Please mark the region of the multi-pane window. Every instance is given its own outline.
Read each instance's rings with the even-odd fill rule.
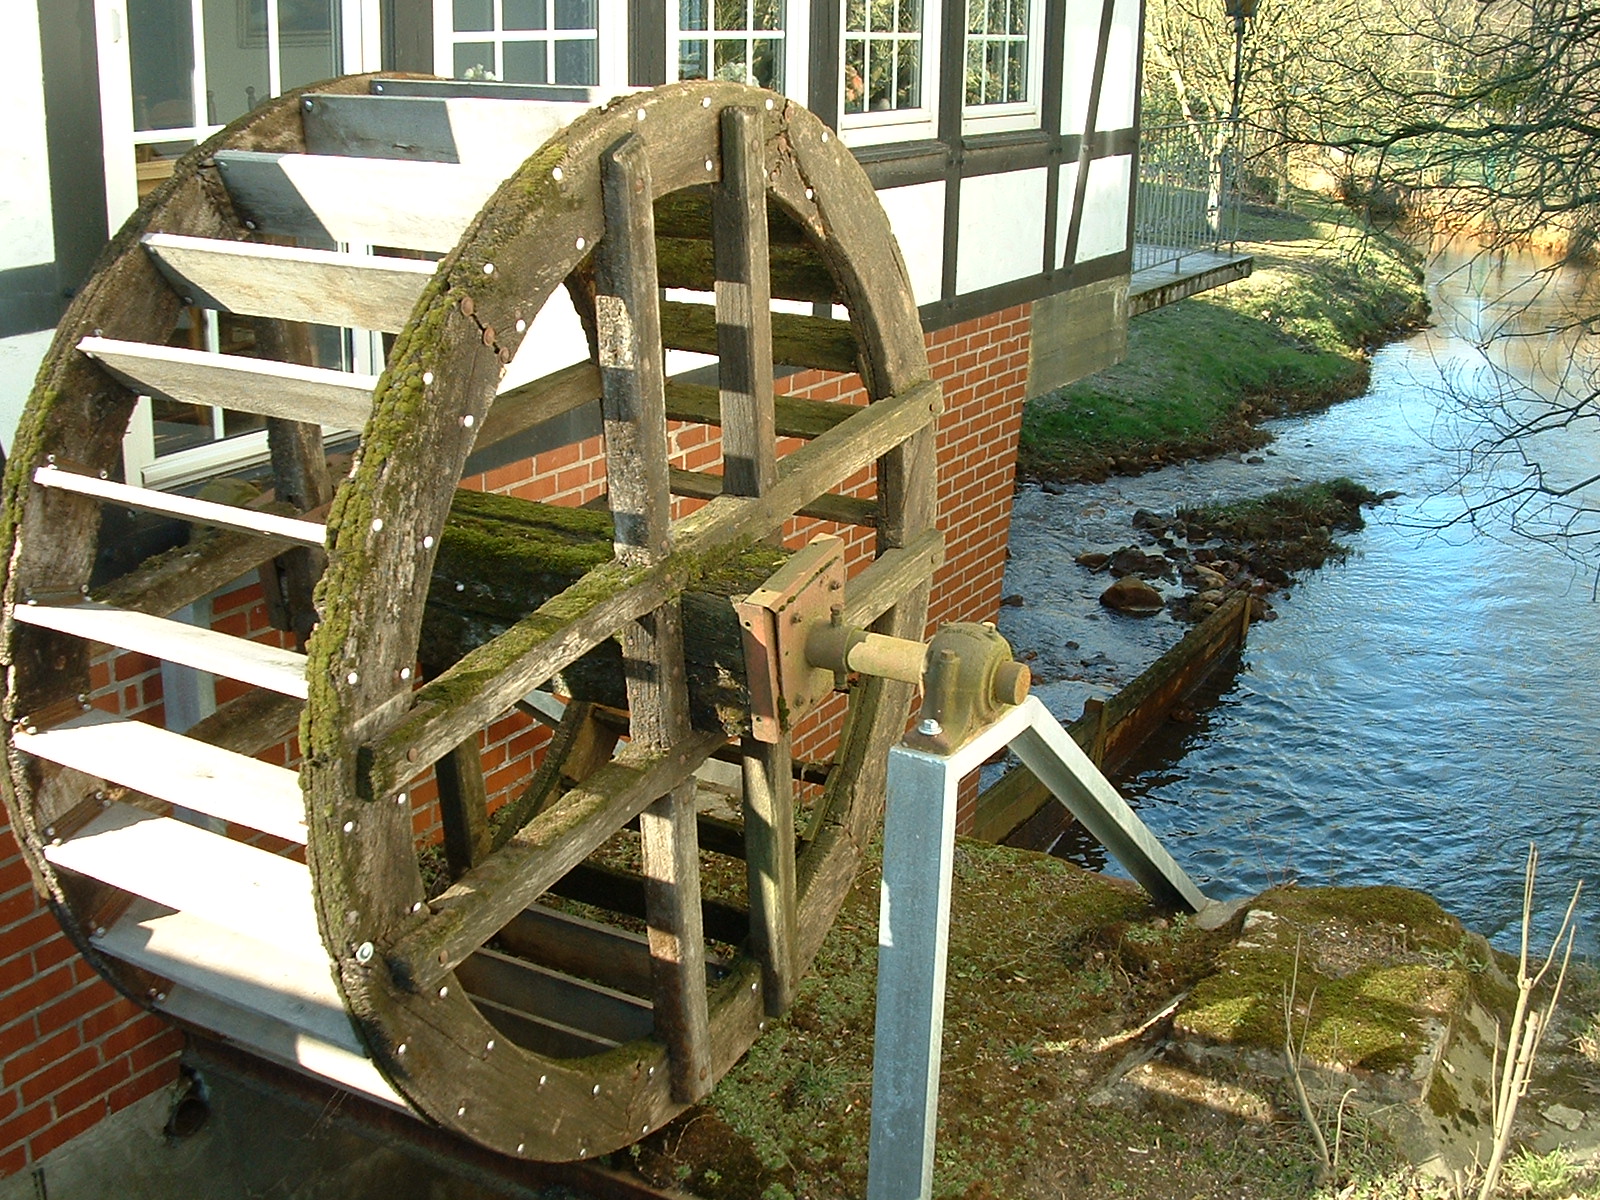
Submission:
[[[756,85],[780,92],[785,88],[786,17],[784,0],[679,0],[677,16],[677,77],[681,80],[710,78]]]
[[[1030,49],[1030,0],[967,0],[965,103],[967,108],[1026,103],[1029,99]]]
[[[848,115],[876,112],[900,112],[920,110],[924,107],[924,6],[921,0],[847,0],[844,29],[843,112]]]
[[[452,72],[457,78],[521,83],[594,86],[599,83],[597,0],[452,0]]]

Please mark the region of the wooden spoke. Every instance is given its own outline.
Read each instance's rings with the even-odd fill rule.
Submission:
[[[910,688],[876,681],[852,689],[843,737],[797,763],[789,741],[753,743],[743,645],[730,597],[758,588],[787,559],[781,532],[798,516],[875,529],[872,562],[852,562],[843,619],[919,638],[942,541],[932,527],[932,428],[941,408],[909,283],[870,185],[849,151],[808,112],[738,84],[700,81],[629,95],[596,110],[574,89],[358,77],[262,105],[182,162],[77,297],[40,375],[5,482],[15,541],[2,555],[10,822],[54,907],[125,993],[166,981],[149,1006],[172,1019],[422,1117],[505,1155],[565,1160],[612,1151],[659,1127],[707,1092],[794,995],[875,834],[888,747],[904,731]],[[179,496],[121,481],[119,450],[140,395],[266,417],[272,498],[242,505],[233,480],[190,478]],[[225,679],[210,716],[168,699],[169,729],[87,710],[155,661]],[[582,325],[590,356],[525,383],[517,352],[559,289]],[[389,359],[374,376],[311,367],[309,325],[394,333]],[[173,345],[194,304],[226,313],[256,341],[250,358]],[[853,374],[863,406],[775,395],[786,366]],[[187,542],[124,568],[118,510],[130,508]],[[523,464],[513,496],[458,491],[469,463]],[[553,429],[593,429],[587,407],[604,427],[604,480],[583,449],[542,452]],[[717,377],[666,381],[664,346],[717,356]],[[242,615],[232,601],[204,626],[208,595],[245,597],[259,575],[266,601]],[[773,312],[775,297],[835,305],[841,320]],[[796,773],[824,788],[797,837]],[[304,654],[268,643],[261,609],[303,643]],[[322,444],[327,427],[360,431],[348,460]],[[518,498],[584,490],[583,511]],[[527,724],[524,705],[536,686],[552,739]],[[708,303],[660,300],[665,287],[702,294]],[[193,604],[195,625],[164,619]]]

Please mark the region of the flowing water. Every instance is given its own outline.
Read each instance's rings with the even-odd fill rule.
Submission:
[[[1594,954],[1600,893],[1600,637],[1593,576],[1548,545],[1508,535],[1502,525],[1448,524],[1484,494],[1482,479],[1459,482],[1457,446],[1509,381],[1529,383],[1548,395],[1572,366],[1594,363],[1600,338],[1586,330],[1550,331],[1587,294],[1588,280],[1572,274],[1535,275],[1532,261],[1491,262],[1458,256],[1437,261],[1430,274],[1436,327],[1376,352],[1369,393],[1322,413],[1273,423],[1277,440],[1257,464],[1224,459],[1052,494],[1027,486],[1018,494],[1006,588],[1025,602],[1003,610],[1001,628],[1019,651],[1034,650],[1040,694],[1062,720],[1076,716],[1083,698],[1112,694],[1182,634],[1168,618],[1129,618],[1101,610],[1094,600],[1109,581],[1074,564],[1077,553],[1129,544],[1131,513],[1250,494],[1343,474],[1398,497],[1371,511],[1347,561],[1313,573],[1275,602],[1280,619],[1252,626],[1239,674],[1162,758],[1123,786],[1145,820],[1211,895],[1232,898],[1291,878],[1305,884],[1400,884],[1424,890],[1498,944],[1515,948],[1523,862],[1530,839],[1542,853],[1539,931],[1552,931],[1576,880],[1587,877],[1595,891],[1580,906],[1580,946]],[[1548,467],[1565,481],[1600,472],[1600,442],[1590,430],[1566,429],[1539,439]],[[1490,366],[1476,345],[1507,330],[1490,348]],[[1503,463],[1491,487],[1519,476]]]

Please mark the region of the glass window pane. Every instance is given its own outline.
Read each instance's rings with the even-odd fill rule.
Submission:
[[[979,34],[983,32],[983,26],[986,9],[986,0],[968,0],[967,7],[967,33],[972,34]]]
[[[860,33],[865,31],[866,11],[866,0],[848,0],[846,7],[845,24],[844,29],[848,32]]]
[[[988,32],[995,34],[1001,34],[1005,32],[1008,24],[1007,15],[1007,0],[989,0],[988,7]]]
[[[546,28],[546,0],[502,0],[502,14],[503,28],[509,30],[542,30]]]
[[[868,43],[867,106],[870,111],[887,111],[894,108],[896,49],[895,43],[884,39]]]
[[[508,41],[503,44],[504,78],[506,82],[543,84],[550,82],[547,75],[547,42],[541,41]]]
[[[554,46],[555,68],[555,83],[560,85],[595,86],[598,82],[597,40],[593,39],[567,39],[556,41]]]
[[[718,39],[715,44],[716,79],[744,83],[748,81],[747,44],[743,40]]]
[[[486,31],[493,28],[492,0],[454,0],[453,13],[453,28],[455,32]]]
[[[494,46],[490,43],[457,43],[454,48],[453,63],[453,73],[456,78],[467,80],[492,80],[498,78],[494,66]]]
[[[739,31],[747,28],[747,6],[744,0],[715,0],[715,29],[722,31]]]
[[[196,117],[192,87],[194,62],[192,13],[189,0],[130,0],[127,10],[135,129],[144,130],[178,128],[193,125]],[[265,14],[262,10],[262,38],[265,45]]]
[[[782,91],[784,86],[783,67],[783,42],[772,39],[760,39],[755,41],[752,55],[751,74],[758,85],[771,90]]]
[[[978,105],[984,102],[984,67],[983,44],[978,40],[969,40],[967,47],[966,89],[965,93],[967,105]]]
[[[706,0],[681,0],[679,12],[679,29],[699,31],[707,29],[707,5]]]
[[[859,39],[853,39],[846,42],[843,78],[844,112],[850,114],[864,112],[864,100],[865,42]]]
[[[595,0],[555,0],[555,29],[596,29],[596,9]]]
[[[1000,41],[991,41],[985,44],[986,54],[984,96],[984,103],[999,103],[1004,97],[1005,43]]]
[[[679,47],[679,68],[678,77],[682,80],[707,78],[708,72],[707,67],[708,45],[705,40],[692,40],[681,40]]]
[[[1012,0],[1010,7],[1010,33],[1019,36],[1025,36],[1028,32],[1029,5],[1028,0]]]
[[[895,107],[901,109],[915,108],[921,106],[920,42],[906,41],[899,44],[897,84]]]
[[[1007,74],[1006,102],[1019,103],[1026,100],[1027,78],[1026,53],[1026,43],[1013,41],[1009,45],[1009,58]]]
[[[761,30],[781,30],[785,28],[785,16],[783,0],[755,0],[753,7],[755,28]]]
[[[904,33],[911,33],[920,32],[922,28],[922,7],[921,0],[900,0],[899,11],[899,30]]]
[[[334,77],[340,73],[338,48],[336,42],[336,0],[278,0],[280,44],[280,84],[283,91]]]
[[[225,124],[243,115],[268,94],[268,75],[265,0],[218,0],[205,0],[203,14],[206,30],[206,62],[207,88],[205,122],[216,125]],[[253,36],[251,30],[259,30],[259,36]]]

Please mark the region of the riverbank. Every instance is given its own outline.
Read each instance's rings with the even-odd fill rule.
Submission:
[[[1255,255],[1254,273],[1248,279],[1132,320],[1126,360],[1069,387],[1032,400],[1024,416],[1018,477],[1036,481],[1096,481],[1180,461],[1259,447],[1269,440],[1258,424],[1269,417],[1310,410],[1360,394],[1368,384],[1370,349],[1425,321],[1428,309],[1419,252],[1387,234],[1359,227],[1353,216],[1324,198],[1302,195],[1294,212],[1252,207],[1241,218],[1240,250]]]
[[[1508,1009],[1510,998],[1488,947],[1422,894],[1395,888],[1272,889],[1216,931],[1154,908],[1134,885],[1026,851],[962,840],[957,846],[933,1195],[949,1200],[1058,1200],[1120,1195],[1128,1200],[1447,1200],[1450,1186],[1416,1172],[1392,1147],[1396,1138],[1421,1157],[1443,1152],[1445,1168],[1467,1161],[1484,1125],[1473,1062],[1487,1049],[1466,1029]],[[658,1186],[678,1186],[705,1200],[836,1200],[864,1195],[870,1118],[878,885],[875,862],[863,870],[794,1005],[698,1107],[615,1159]],[[1320,1183],[1318,1154],[1283,1053],[1283,996],[1291,989],[1307,1087],[1327,1138],[1335,1138],[1335,1112],[1346,1089],[1337,1177]],[[1534,1124],[1553,1103],[1585,1103],[1543,1075],[1524,1104]],[[1547,1062],[1575,1069],[1565,1038],[1551,1038]],[[1586,1177],[1570,1166],[1564,1179],[1574,1195]]]

